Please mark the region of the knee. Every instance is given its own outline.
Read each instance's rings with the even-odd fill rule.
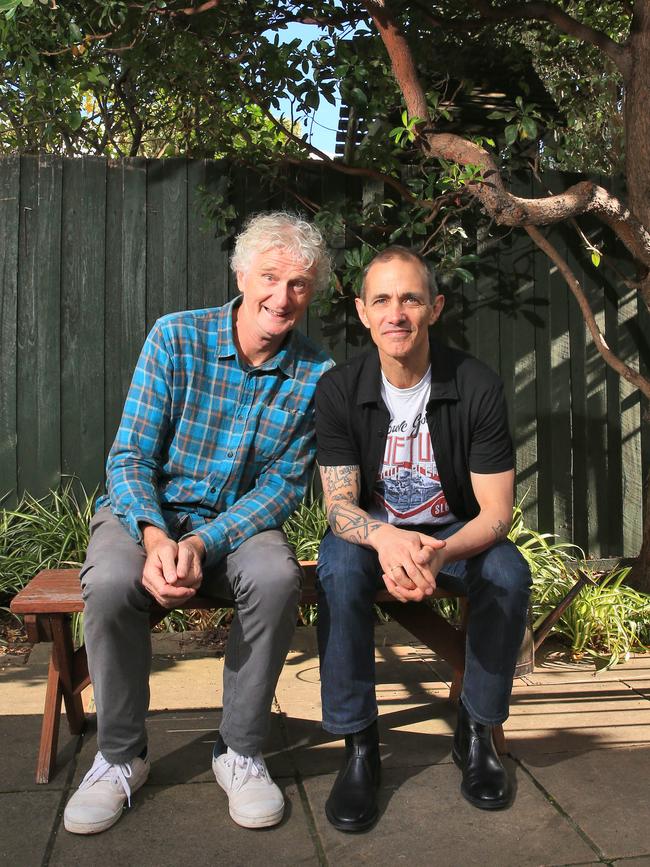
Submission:
[[[270,612],[274,610],[282,611],[288,608],[296,609],[299,603],[301,588],[301,573],[299,565],[295,559],[280,551],[276,553],[267,552],[255,573],[241,574],[236,590],[236,600],[238,604],[250,607],[260,607]]]
[[[344,540],[328,532],[320,545],[317,569],[317,582],[320,599],[338,607],[347,608],[357,602],[365,604],[372,601],[378,585],[380,570],[375,552]]]
[[[86,614],[106,622],[118,619],[128,610],[148,610],[151,604],[151,599],[142,586],[141,568],[128,570],[106,563],[96,563],[82,569],[82,592]]]
[[[485,553],[481,567],[481,577],[502,591],[510,595],[529,598],[531,584],[531,573],[527,562],[515,544],[507,540],[496,544]]]

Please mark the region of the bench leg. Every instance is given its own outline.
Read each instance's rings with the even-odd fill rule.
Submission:
[[[46,784],[55,768],[62,703],[64,701],[69,728],[72,734],[79,734],[83,731],[86,721],[80,693],[84,684],[75,682],[75,657],[69,618],[64,615],[47,615],[42,625],[52,641],[52,651],[49,665],[47,686],[36,775],[36,783]]]
[[[59,674],[69,727],[72,734],[80,734],[84,729],[86,721],[81,698],[74,680],[74,649],[69,619],[61,617],[52,618],[53,660]]]
[[[46,695],[41,732],[40,744],[35,778],[36,784],[44,784],[48,782],[55,765],[61,709],[62,691],[60,678],[52,656],[49,665]]]

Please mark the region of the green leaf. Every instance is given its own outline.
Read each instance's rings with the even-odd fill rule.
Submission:
[[[511,124],[505,127],[505,137],[506,143],[509,147],[514,143],[517,138],[518,130],[518,126],[515,124]]]
[[[591,260],[594,266],[594,267],[598,268],[600,264],[601,260],[601,257],[598,251],[594,250],[593,250],[591,254]]]
[[[350,96],[352,101],[356,106],[361,107],[366,107],[368,103],[368,100],[366,95],[360,88],[356,87],[351,90]]]
[[[524,117],[521,121],[521,126],[525,133],[528,138],[533,139],[537,137],[537,124],[532,118],[528,117]]]

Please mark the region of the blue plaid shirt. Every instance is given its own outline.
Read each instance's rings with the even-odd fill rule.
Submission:
[[[313,464],[315,449],[313,394],[320,375],[332,365],[326,354],[295,330],[277,355],[255,368],[242,367],[233,338],[233,309],[239,298],[222,307],[170,314],[158,320],[147,338],[135,370],[119,428],[107,462],[107,496],[98,501],[97,508],[107,503],[137,541],[142,540],[141,523],[156,525],[177,539],[195,533],[206,545],[206,566],[216,563],[253,534],[279,526],[293,512],[304,495]]]

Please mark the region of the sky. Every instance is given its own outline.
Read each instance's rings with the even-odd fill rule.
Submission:
[[[312,144],[329,155],[334,156],[340,101],[337,97],[337,105],[334,106],[322,98],[317,112],[311,112],[309,117],[294,118],[302,123],[302,133],[307,133]],[[279,31],[280,41],[286,42],[299,37],[305,44],[326,33],[313,25],[291,24],[284,30]],[[280,100],[281,110],[286,116],[291,117],[291,105],[289,100]]]

